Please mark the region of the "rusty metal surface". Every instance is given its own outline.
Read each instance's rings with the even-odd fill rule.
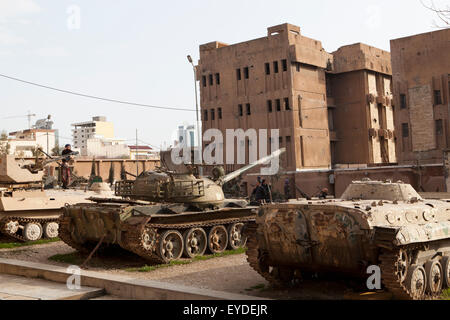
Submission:
[[[386,182],[361,181],[350,184],[342,199],[316,200],[295,200],[282,204],[267,204],[259,210],[252,236],[254,240],[250,241],[257,249],[248,250],[249,260],[254,268],[268,279],[273,279],[275,284],[294,279],[294,271],[315,272],[339,272],[351,274],[357,277],[365,277],[367,266],[380,264],[381,258],[380,253],[384,251],[383,264],[386,274],[392,274],[385,284],[401,297],[420,298],[436,296],[436,292],[429,292],[413,289],[407,281],[413,281],[414,277],[406,278],[405,270],[398,270],[399,263],[388,259],[400,259],[403,255],[394,252],[401,249],[408,253],[408,261],[404,264],[419,274],[431,263],[444,263],[444,258],[450,256],[450,205],[447,201],[422,199],[409,184]],[[269,274],[269,269],[276,273]],[[437,282],[434,287],[440,287]]]

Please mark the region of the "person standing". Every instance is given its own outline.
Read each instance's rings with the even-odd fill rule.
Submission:
[[[71,180],[71,174],[69,164],[70,159],[71,161],[71,154],[74,152],[71,150],[71,146],[70,144],[66,144],[64,149],[61,154],[63,156],[68,156],[62,159],[61,172],[61,177],[62,181],[63,189],[67,189],[70,184]]]

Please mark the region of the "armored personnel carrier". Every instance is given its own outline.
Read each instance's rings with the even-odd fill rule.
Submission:
[[[340,199],[312,200],[293,200],[284,204],[269,204],[260,208],[255,222],[249,225],[246,234],[248,238],[247,260],[253,268],[274,285],[284,286],[301,277],[313,273],[333,274],[340,273],[352,276],[369,278],[368,267],[372,265],[380,266],[383,286],[397,299],[422,299],[440,296],[442,289],[450,286],[450,202],[438,200],[425,200],[408,184],[365,180],[351,183]]]
[[[281,149],[269,156],[224,176],[223,168],[215,167],[212,178],[202,177],[195,173],[193,169],[183,165],[177,167],[162,158],[163,166],[160,170],[143,172],[134,181],[121,181],[115,184],[116,195],[123,198],[119,200],[109,199],[91,199],[97,201],[96,205],[79,204],[66,207],[61,220],[60,238],[69,245],[80,251],[88,251],[104,245],[117,245],[136,254],[153,263],[166,263],[182,256],[191,257],[205,254],[206,249],[213,253],[223,252],[227,247],[235,249],[245,245],[246,239],[242,235],[242,230],[247,222],[254,220],[257,207],[248,205],[246,200],[225,199],[222,185],[254,167],[280,155],[285,149]]]
[[[38,240],[42,237],[49,238],[57,238],[59,226],[58,219],[66,203],[77,203],[83,201],[83,197],[52,197],[47,195],[43,188],[43,172],[45,165],[62,159],[63,158],[45,159],[37,156],[35,160],[18,160],[12,155],[2,155],[0,158],[0,233],[14,238],[21,241],[33,241]]]

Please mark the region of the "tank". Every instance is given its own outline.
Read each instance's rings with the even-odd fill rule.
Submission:
[[[448,201],[423,199],[410,185],[400,182],[385,182],[365,180],[352,182],[347,188],[340,199],[308,200],[299,199],[280,204],[269,204],[261,207],[254,223],[249,224],[246,233],[248,240],[247,260],[253,268],[275,286],[284,286],[289,285],[301,278],[309,277],[313,274],[337,275],[336,273],[357,278],[369,278],[368,267],[374,265],[380,267],[382,284],[397,299],[425,299],[439,297],[443,289],[450,286],[450,205]]]
[[[61,221],[60,239],[77,250],[87,252],[105,245],[117,245],[142,257],[151,263],[165,263],[183,256],[190,258],[204,254],[207,250],[212,253],[220,253],[228,248],[236,249],[245,245],[246,241],[242,231],[247,222],[254,221],[257,210],[257,206],[249,206],[245,199],[226,199],[221,186],[245,172],[278,156],[286,150],[280,149],[272,154],[225,176],[222,167],[215,167],[212,171],[214,177],[204,177],[197,174],[197,167],[180,165],[176,166],[167,161],[167,153],[161,155],[162,166],[159,170],[143,172],[134,181],[118,181],[115,186],[115,194],[122,199],[92,199],[96,204],[81,204],[66,206]]]
[[[63,197],[49,196],[43,189],[43,172],[45,165],[62,159],[63,158],[46,159],[37,156],[35,160],[17,160],[14,155],[2,155],[0,158],[0,233],[21,241],[34,241],[43,238],[54,238],[58,237],[59,224],[58,220],[66,203],[75,203],[83,201],[83,197]]]

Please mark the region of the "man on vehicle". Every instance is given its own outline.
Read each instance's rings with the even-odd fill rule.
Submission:
[[[71,174],[69,164],[68,162],[72,159],[70,155],[74,152],[71,150],[71,146],[70,144],[66,144],[64,149],[61,154],[63,156],[67,155],[67,157],[62,159],[61,171],[61,175],[63,187],[63,189],[67,189],[70,184],[71,180]]]

